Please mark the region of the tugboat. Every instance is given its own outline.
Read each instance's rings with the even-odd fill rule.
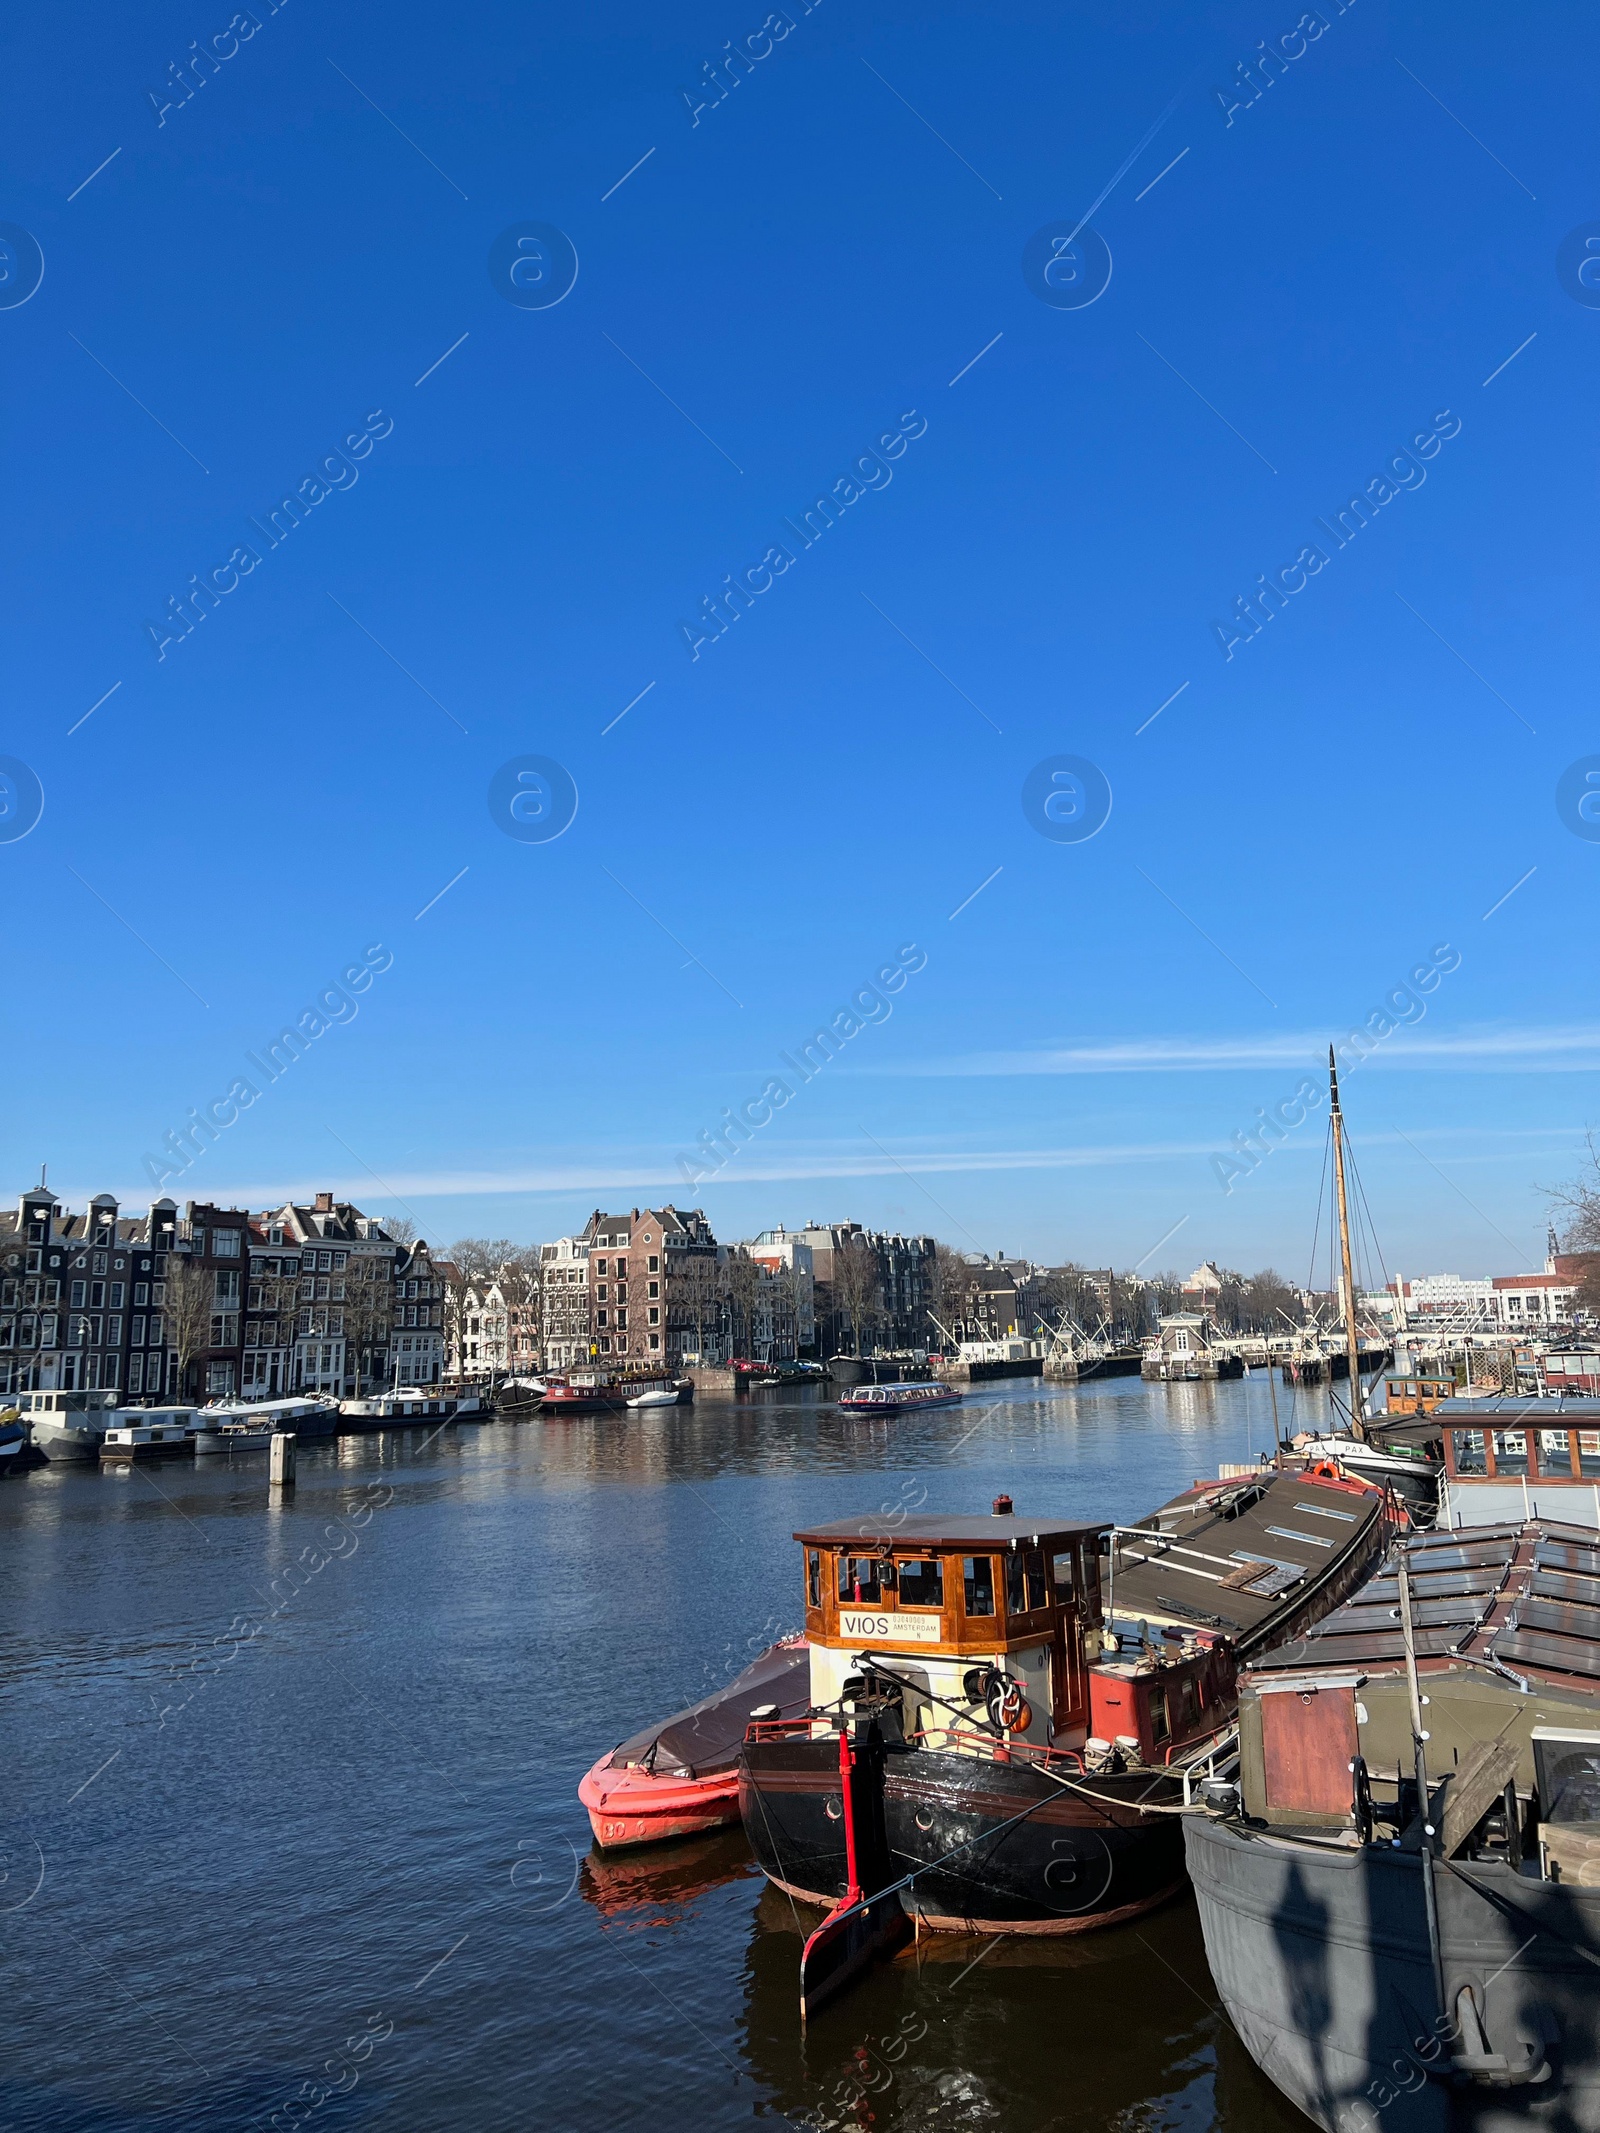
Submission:
[[[1235,2028],[1263,2073],[1326,2133],[1372,2133],[1380,2124],[1413,2133],[1507,2133],[1532,2127],[1598,2133],[1600,2110],[1600,1532],[1537,1517],[1413,1537],[1389,1567],[1306,1637],[1261,1657],[1243,1679],[1239,1785],[1212,1787],[1206,1811],[1184,1821],[1186,1848],[1212,1974]]]
[[[1172,1894],[1184,1878],[1179,1812],[1232,1743],[1238,1660],[1328,1613],[1368,1575],[1384,1544],[1386,1496],[1355,1480],[1268,1471],[1246,1479],[1195,1486],[1133,1528],[1024,1517],[1002,1495],[991,1517],[917,1516],[884,1529],[868,1517],[802,1530],[812,1702],[806,1716],[754,1720],[740,1761],[740,1812],[758,1864],[791,1897],[832,1905],[852,1886],[898,1899],[922,1930],[988,1934],[1063,1935],[1137,1916]],[[853,1812],[844,1812],[841,1756],[849,1749]]]

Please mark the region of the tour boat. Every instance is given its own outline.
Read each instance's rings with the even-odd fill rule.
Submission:
[[[1226,1483],[1199,1483],[1133,1527],[1017,1515],[1004,1495],[991,1516],[858,1517],[801,1530],[811,1682],[809,1713],[753,1721],[741,1761],[741,1815],[758,1864],[790,1896],[832,1906],[849,1890],[892,1891],[923,1930],[1060,1936],[1134,1917],[1173,1894],[1184,1874],[1179,1811],[1231,1743],[1240,1658],[1307,1626],[1339,1604],[1369,1572],[1385,1543],[1387,1497],[1359,1481],[1270,1470]],[[852,1812],[843,1812],[841,1757],[849,1760]]]
[[[738,1755],[748,1726],[756,1716],[783,1721],[807,1710],[811,1693],[809,1657],[805,1637],[795,1634],[770,1647],[730,1683],[662,1722],[646,1727],[598,1761],[579,1784],[579,1797],[588,1814],[596,1841],[604,1850],[702,1834],[740,1820]]]
[[[1212,1977],[1244,2046],[1273,2083],[1326,2133],[1501,2133],[1538,2127],[1596,2133],[1600,2123],[1600,1536],[1594,1526],[1523,1518],[1414,1536],[1384,1571],[1299,1641],[1261,1656],[1242,1679],[1239,1785],[1217,1787],[1183,1829]]]
[[[890,1414],[913,1410],[937,1408],[960,1403],[964,1396],[961,1390],[945,1382],[929,1381],[916,1383],[856,1384],[841,1394],[836,1404],[839,1410],[852,1413]]]

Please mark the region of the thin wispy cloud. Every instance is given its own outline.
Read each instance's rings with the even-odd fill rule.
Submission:
[[[856,1072],[927,1077],[1028,1076],[1127,1073],[1205,1073],[1266,1066],[1325,1066],[1328,1042],[1339,1043],[1345,1033],[1337,1030],[1218,1038],[1128,1039],[1089,1045],[967,1053],[940,1058],[855,1068]],[[1552,1027],[1501,1027],[1462,1031],[1434,1031],[1421,1027],[1397,1029],[1361,1062],[1363,1067],[1484,1067],[1510,1070],[1579,1071],[1600,1067],[1600,1026],[1568,1025]]]
[[[1043,1171],[1209,1161],[1219,1144],[1212,1139],[1122,1142],[1031,1148],[955,1149],[902,1144],[866,1152],[857,1145],[771,1148],[698,1183],[689,1183],[675,1162],[661,1151],[641,1156],[609,1149],[537,1166],[509,1159],[504,1167],[417,1171],[384,1166],[385,1193],[373,1195],[371,1172],[251,1183],[217,1179],[213,1196],[257,1208],[309,1200],[314,1191],[332,1189],[338,1197],[359,1201],[577,1193],[587,1198],[611,1194],[652,1194],[689,1207],[730,1186],[891,1177]],[[1530,1143],[1544,1143],[1557,1154],[1582,1144],[1583,1125],[1481,1128],[1468,1125],[1415,1128],[1409,1137],[1383,1128],[1353,1136],[1360,1149],[1428,1142],[1467,1158],[1493,1159],[1501,1145],[1524,1160]],[[1322,1161],[1321,1129],[1284,1145],[1277,1158],[1284,1164],[1300,1156]],[[130,1183],[121,1196],[127,1205],[140,1204],[149,1187]],[[88,1185],[63,1192],[68,1200],[87,1197]]]

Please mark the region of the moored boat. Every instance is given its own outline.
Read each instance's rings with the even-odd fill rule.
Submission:
[[[1326,2132],[1509,2133],[1535,2125],[1595,2133],[1600,2122],[1600,1535],[1594,1528],[1537,1519],[1417,1535],[1378,1576],[1304,1638],[1263,1655],[1243,1680],[1239,1783],[1185,1824],[1186,1848],[1213,1978],[1245,2047],[1275,2085]]]
[[[364,1398],[339,1401],[340,1429],[342,1433],[434,1425],[441,1426],[453,1417],[457,1403],[453,1398],[424,1387],[398,1386],[391,1390]]]
[[[97,1457],[100,1443],[117,1406],[118,1394],[114,1391],[40,1391],[19,1393],[15,1397],[21,1422],[27,1429],[33,1446],[50,1464],[91,1462]]]
[[[840,1735],[852,1743],[862,1888],[899,1887],[903,1905],[925,1930],[1064,1935],[1134,1916],[1170,1895],[1184,1877],[1178,1813],[1231,1740],[1238,1657],[1334,1608],[1368,1572],[1385,1541],[1385,1497],[1359,1482],[1269,1471],[1246,1480],[1196,1486],[1133,1528],[1017,1516],[1002,1496],[992,1517],[914,1516],[878,1533],[870,1518],[802,1530],[812,1691],[808,1717],[754,1722],[742,1759],[741,1806],[747,1837],[764,1872],[793,1896],[832,1905],[852,1883],[840,1804]]]
[[[214,1401],[194,1414],[192,1425],[196,1455],[205,1456],[267,1448],[274,1433],[289,1432],[300,1438],[334,1435],[339,1425],[339,1404],[328,1396],[312,1394],[257,1401],[234,1398]]]
[[[196,1448],[194,1421],[197,1410],[187,1407],[140,1409],[125,1409],[114,1411],[100,1444],[98,1455],[101,1465],[130,1465],[193,1456]]]
[[[796,1634],[773,1645],[729,1684],[665,1720],[641,1730],[597,1762],[580,1783],[579,1798],[588,1813],[596,1842],[605,1850],[701,1834],[740,1819],[738,1758],[748,1725],[756,1714],[783,1721],[810,1707],[809,1655],[804,1637]]]
[[[646,1395],[665,1394],[663,1400],[650,1399],[649,1405],[689,1404],[695,1392],[692,1379],[671,1374],[610,1376],[586,1372],[568,1376],[552,1374],[546,1381],[539,1407],[546,1417],[556,1418],[592,1414],[622,1414],[628,1407],[643,1403]]]

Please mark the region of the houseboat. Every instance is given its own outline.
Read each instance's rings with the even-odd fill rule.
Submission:
[[[1244,1370],[1243,1358],[1225,1343],[1219,1329],[1206,1312],[1181,1312],[1163,1316],[1142,1360],[1141,1374],[1146,1381],[1187,1382],[1241,1377]]]
[[[324,1395],[305,1395],[255,1402],[237,1398],[215,1401],[197,1412],[193,1422],[196,1455],[205,1456],[267,1448],[275,1433],[290,1432],[301,1438],[334,1435],[339,1427],[339,1403]]]
[[[1362,1591],[1295,1642],[1261,1656],[1242,1679],[1239,1785],[1217,1786],[1183,1830],[1212,1976],[1240,2038],[1265,2075],[1326,2133],[1600,2132],[1600,1533],[1544,1516],[1416,1535]]]
[[[441,1426],[453,1416],[457,1404],[454,1399],[429,1388],[397,1386],[390,1390],[363,1398],[341,1400],[338,1404],[340,1433],[346,1433],[436,1425]]]
[[[114,1412],[99,1445],[98,1457],[102,1466],[143,1464],[195,1455],[194,1419],[198,1410],[191,1407],[123,1409]]]
[[[539,1405],[546,1418],[574,1417],[590,1414],[623,1414],[634,1401],[647,1394],[664,1393],[671,1395],[670,1402],[653,1404],[690,1404],[694,1396],[694,1380],[670,1374],[606,1375],[583,1371],[569,1376],[552,1374],[547,1380]]]
[[[1224,1484],[1200,1483],[1132,1528],[1022,1516],[1001,1496],[991,1517],[914,1516],[881,1528],[870,1516],[801,1530],[812,1703],[808,1716],[753,1722],[741,1761],[740,1810],[756,1859],[770,1879],[797,1899],[831,1905],[849,1889],[892,1890],[923,1930],[1058,1936],[1136,1916],[1173,1893],[1184,1875],[1178,1811],[1231,1737],[1238,1661],[1336,1607],[1368,1574],[1385,1543],[1385,1497],[1358,1481],[1271,1471]],[[841,1811],[841,1755],[850,1755],[853,1814]],[[844,1840],[851,1822],[855,1872]]]
[[[118,1405],[117,1391],[58,1391],[21,1392],[14,1397],[21,1423],[28,1429],[34,1448],[50,1463],[83,1463],[96,1459],[100,1443]]]
[[[938,1381],[855,1385],[843,1392],[835,1404],[840,1411],[878,1416],[959,1404],[965,1396],[958,1387]]]

